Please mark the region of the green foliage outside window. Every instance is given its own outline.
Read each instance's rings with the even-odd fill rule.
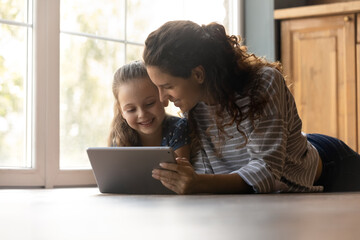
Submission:
[[[0,24],[0,102],[0,167],[24,166],[24,127],[25,123],[24,108],[24,100],[26,96],[24,92],[24,85],[26,78],[26,27],[22,27],[5,24]],[[24,21],[25,17],[26,7],[22,6],[23,1],[2,1],[0,7],[0,19],[15,21]]]

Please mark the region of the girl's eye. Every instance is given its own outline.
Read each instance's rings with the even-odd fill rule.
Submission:
[[[135,112],[135,109],[128,109],[125,111],[130,113],[132,112]]]

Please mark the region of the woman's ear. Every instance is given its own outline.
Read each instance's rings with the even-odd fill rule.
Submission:
[[[192,77],[200,84],[202,84],[204,82],[205,78],[205,70],[202,65],[200,65],[192,69]]]

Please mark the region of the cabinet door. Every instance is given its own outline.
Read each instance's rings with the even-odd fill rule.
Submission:
[[[303,131],[309,133],[320,133],[339,138],[345,142],[355,150],[357,150],[356,101],[355,52],[355,15],[337,15],[339,16],[308,18],[304,19],[285,20],[281,24],[281,37],[282,41],[281,46],[283,67],[288,83],[293,94],[297,105],[299,114],[303,122]]]

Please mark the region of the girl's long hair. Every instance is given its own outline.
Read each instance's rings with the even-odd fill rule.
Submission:
[[[258,87],[259,84],[258,73],[262,67],[267,66],[281,70],[281,65],[277,62],[269,62],[248,52],[245,46],[241,46],[241,39],[236,36],[230,36],[226,34],[225,29],[222,25],[215,23],[201,26],[190,21],[171,21],[166,23],[149,35],[145,42],[145,48],[143,54],[143,58],[146,66],[155,66],[167,73],[177,77],[187,78],[190,77],[192,69],[200,65],[204,67],[205,73],[204,89],[206,93],[206,97],[212,101],[220,104],[215,113],[216,124],[219,130],[219,136],[223,141],[225,134],[224,128],[228,125],[236,124],[238,131],[245,137],[245,145],[247,142],[247,137],[241,127],[241,122],[248,118],[253,122],[258,118],[267,101],[263,95],[259,94]],[[192,148],[198,149],[201,145],[193,115],[193,109],[187,113],[192,139]],[[245,106],[239,106],[236,104],[237,100],[245,97],[249,97],[250,101],[249,105]],[[224,123],[224,112],[228,113],[230,117],[230,121]]]
[[[108,146],[142,146],[141,141],[139,135],[135,130],[130,127],[126,121],[122,116],[120,106],[118,99],[119,90],[122,84],[127,83],[133,80],[143,78],[149,78],[144,63],[141,61],[135,61],[121,67],[115,72],[113,81],[112,86],[112,91],[115,99],[114,104],[114,117],[111,124],[110,133],[108,139]]]

